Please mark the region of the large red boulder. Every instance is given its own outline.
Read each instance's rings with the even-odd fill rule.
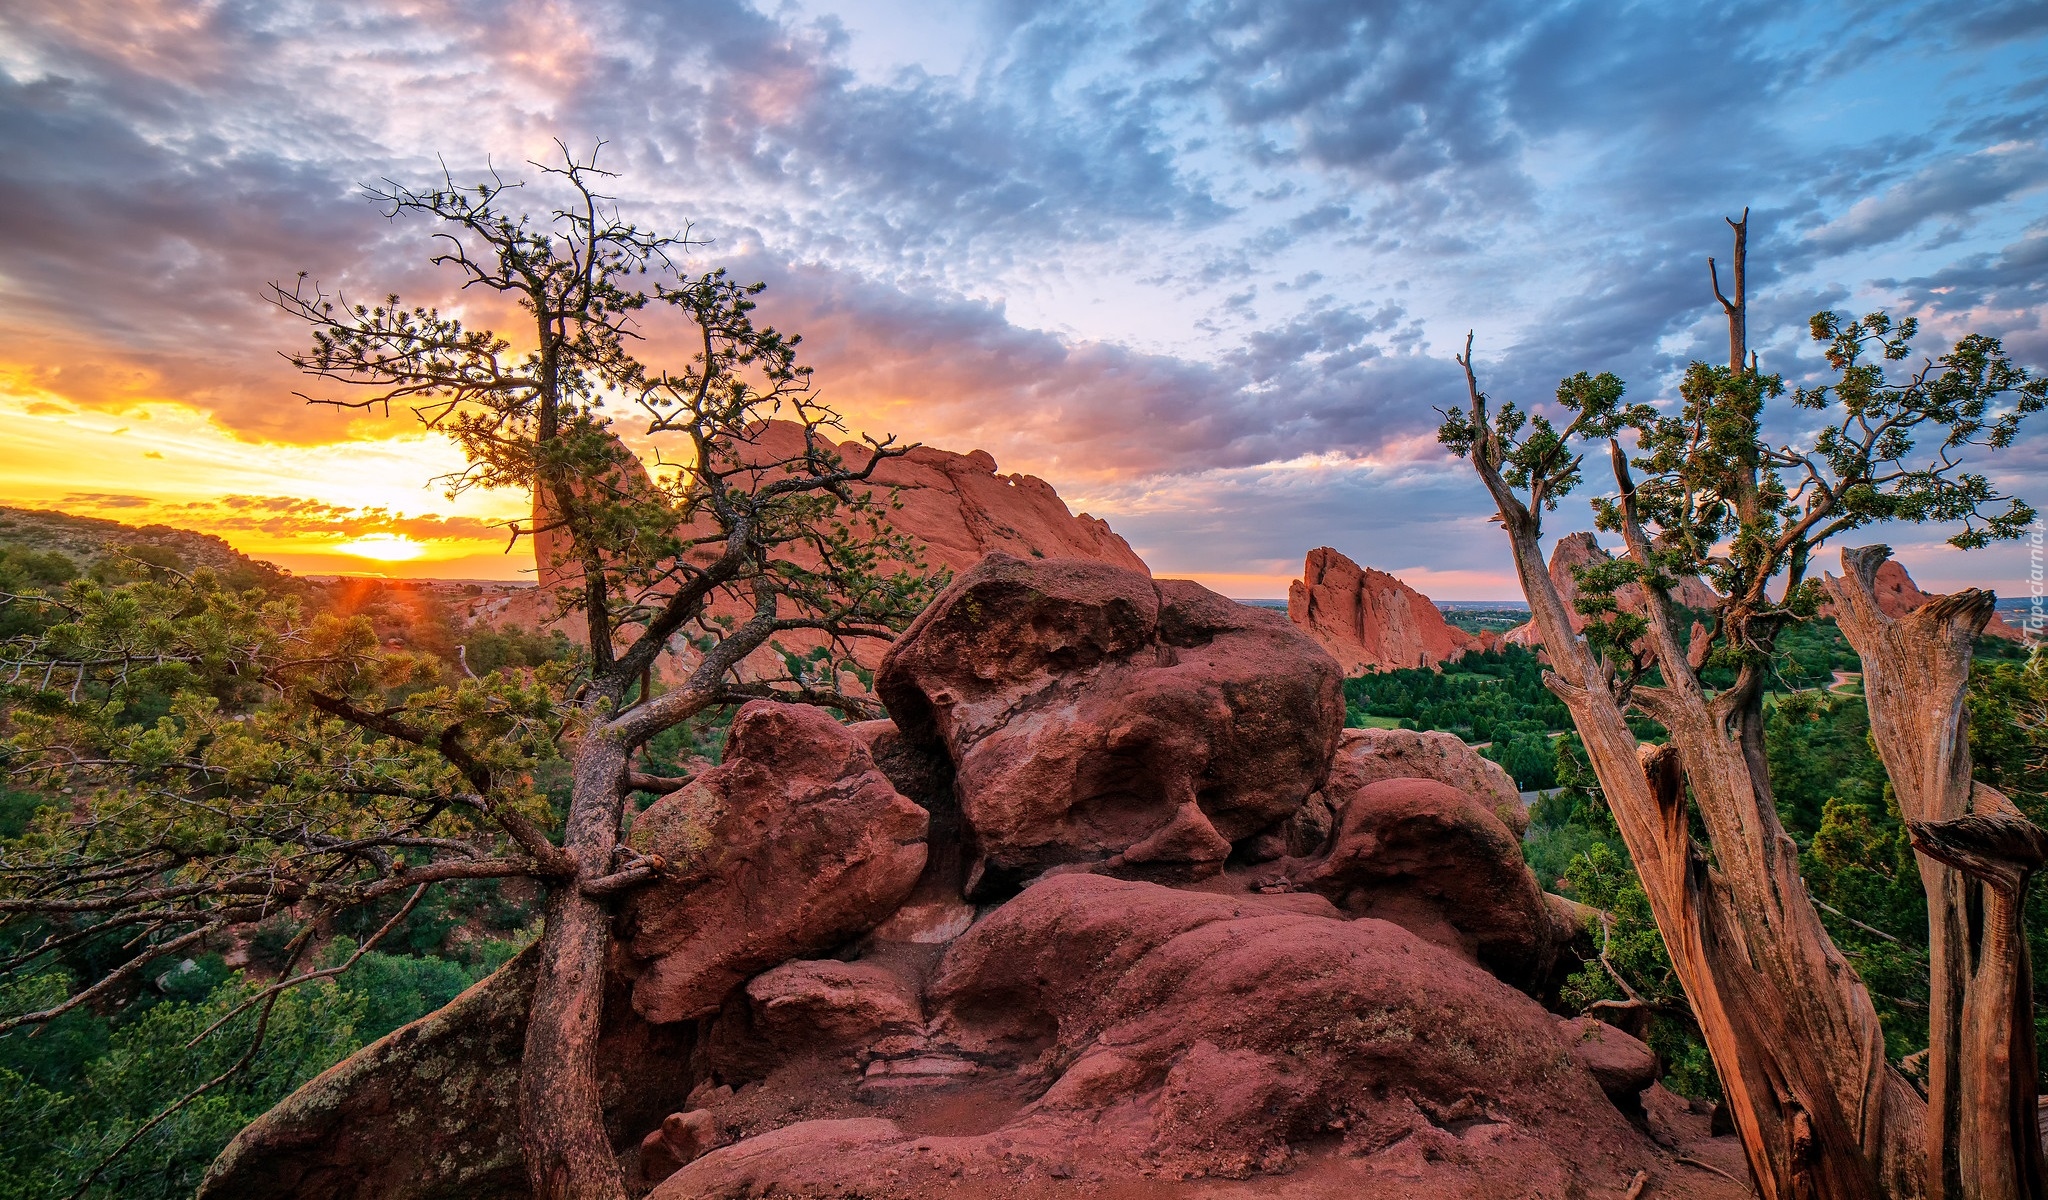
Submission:
[[[1553,1197],[1620,1194],[1640,1168],[1671,1178],[1680,1170],[1610,1104],[1550,1013],[1465,960],[1382,920],[1345,920],[1316,895],[1227,896],[1075,873],[1044,878],[982,920],[948,950],[925,994],[931,1018],[916,1038],[883,1038],[872,1055],[741,1079],[711,1111],[730,1143],[684,1166],[653,1193],[657,1199],[882,1196],[911,1200],[967,1195],[1038,1196],[1133,1194],[1161,1197]],[[1741,1190],[1684,1179],[1672,1194],[1735,1198]],[[878,1091],[875,1080],[894,1076],[903,1086]]]
[[[1102,562],[1073,559],[1026,560],[994,553],[950,585],[891,650],[877,678],[877,691],[907,737],[943,744],[954,765],[962,819],[975,854],[968,890],[987,896],[1062,863],[1161,875],[1217,870],[1237,842],[1286,818],[1324,781],[1342,722],[1341,674],[1328,654],[1273,613],[1237,604],[1188,581],[1160,580]]]
[[[1591,1017],[1582,1016],[1575,1018],[1559,1018],[1561,1031],[1573,1055],[1592,1075],[1609,1097],[1625,1112],[1640,1107],[1640,1094],[1656,1081],[1659,1073],[1656,1055],[1647,1044],[1629,1033]]]
[[[1517,986],[1534,988],[1548,978],[1560,942],[1550,906],[1523,858],[1517,837],[1488,804],[1490,800],[1429,779],[1393,778],[1366,785],[1340,804],[1335,832],[1322,854],[1288,864],[1294,885],[1324,894],[1350,915],[1389,920],[1432,942],[1454,950]]]
[[[671,864],[670,877],[633,895],[618,927],[636,1010],[655,1023],[687,1020],[716,1011],[727,994],[750,976],[783,962],[817,953],[865,933],[890,916],[910,893],[926,862],[927,813],[898,792],[876,766],[863,740],[818,708],[756,701],[741,708],[731,727],[723,763],[652,805],[634,821],[630,844]]]

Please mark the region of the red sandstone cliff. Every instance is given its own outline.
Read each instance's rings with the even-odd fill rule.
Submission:
[[[1431,600],[1388,573],[1360,567],[1334,549],[1323,547],[1307,553],[1302,579],[1289,586],[1289,619],[1328,650],[1348,676],[1371,670],[1432,667],[1481,647],[1483,640],[1449,625]]]
[[[1875,589],[1880,608],[1889,616],[1899,617],[1942,596],[1923,592],[1912,579],[1904,566],[1894,559],[1887,559],[1881,566],[1876,576]],[[1984,636],[2017,641],[2023,640],[2023,633],[1995,614],[1983,632]],[[1822,604],[1820,615],[1830,617],[1835,615],[1833,603]]]
[[[891,503],[880,513],[886,525],[921,545],[924,569],[962,573],[993,551],[1003,551],[1021,558],[1081,558],[1103,562],[1149,575],[1148,565],[1103,521],[1087,514],[1073,515],[1050,484],[1029,474],[998,475],[994,458],[980,449],[965,455],[921,446],[877,466],[865,491]],[[566,559],[568,539],[560,530],[548,530],[540,498],[536,497],[536,525],[544,530],[533,538],[539,585],[527,605],[497,618],[537,627],[552,624],[579,641],[585,628],[579,615],[556,623],[551,594],[578,571]],[[803,426],[787,421],[770,421],[740,450],[746,462],[773,463],[797,458],[803,451]],[[652,487],[645,471],[632,464],[603,486],[629,493]],[[802,652],[821,642],[819,637],[795,630],[776,638],[786,649]],[[871,451],[857,440],[836,447],[850,468],[868,463]],[[711,615],[746,616],[739,600],[722,594],[712,600]],[[859,659],[870,668],[878,664],[885,644],[859,646]],[[685,670],[696,654],[680,640],[671,650]],[[767,649],[760,652],[762,669],[772,669],[777,660]],[[716,548],[697,551],[708,559]]]
[[[886,524],[923,545],[925,567],[963,571],[997,549],[1023,557],[1076,557],[1102,561],[1149,574],[1149,568],[1105,522],[1086,514],[1072,515],[1053,487],[1038,477],[1020,474],[999,475],[993,457],[979,449],[965,455],[921,446],[876,467],[868,492],[894,495],[895,506],[883,514]],[[803,427],[792,422],[769,421],[744,451],[747,461],[774,462],[797,458],[803,451]],[[542,588],[561,582],[560,564],[567,547],[564,533],[547,530],[533,539]],[[837,447],[849,467],[858,468],[869,462],[869,451],[861,442],[849,441]],[[650,486],[643,471],[614,485],[630,491]]]
[[[877,467],[873,477],[876,490],[896,489],[897,508],[886,516],[890,526],[924,545],[926,565],[962,572],[998,549],[1020,557],[1071,557],[1097,560],[1148,574],[1149,567],[1107,523],[1085,513],[1073,516],[1050,483],[1031,475],[997,473],[995,459],[982,449],[963,454],[922,446]],[[771,422],[757,446],[772,458],[795,457],[802,448],[802,428],[792,422]],[[850,466],[859,467],[869,460],[863,444],[850,441],[838,447]]]

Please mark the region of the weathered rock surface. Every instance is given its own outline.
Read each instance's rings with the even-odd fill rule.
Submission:
[[[1103,561],[1144,574],[1149,567],[1107,523],[1085,513],[1073,515],[1050,484],[1029,474],[998,474],[996,461],[983,450],[962,454],[923,446],[877,465],[870,483],[853,490],[885,502],[877,513],[886,530],[916,540],[924,568],[963,572],[994,551],[1026,558],[1069,557]],[[552,592],[578,578],[581,570],[570,560],[567,534],[554,526],[542,497],[536,497],[534,547],[539,587],[507,599],[491,620],[534,628],[557,628],[579,643],[587,636],[580,618],[562,620]],[[762,424],[741,454],[746,463],[768,463],[793,459],[803,452],[803,427],[787,420]],[[628,494],[649,492],[654,485],[636,462],[617,469],[607,485]],[[743,618],[751,614],[752,596],[720,593],[712,598],[709,615]],[[680,635],[662,660],[668,674],[686,672],[697,660],[696,650]],[[852,439],[835,447],[849,468],[864,468],[872,454],[863,443]],[[799,653],[824,643],[802,630],[779,635],[782,645]],[[879,662],[885,643],[857,643],[856,654],[870,670]],[[754,673],[772,673],[781,661],[763,650]],[[715,558],[716,548],[704,548],[699,557]],[[747,475],[733,479],[733,486],[746,486]]]
[[[674,864],[673,876],[620,902],[597,1053],[608,1135],[634,1195],[942,1198],[1141,1195],[1169,1200],[1618,1196],[1645,1169],[1660,1195],[1735,1200],[1741,1188],[1676,1160],[1736,1161],[1679,1117],[1637,1103],[1645,1052],[1621,1034],[1558,1021],[1538,1003],[1564,944],[1587,937],[1585,911],[1537,891],[1502,811],[1516,799],[1503,774],[1453,739],[1370,730],[1340,738],[1340,674],[1333,659],[1286,622],[1194,587],[1087,560],[992,557],[959,578],[890,656],[877,682],[896,719],[843,726],[818,710],[757,702],[737,714],[721,764],[637,817],[631,843]],[[250,1126],[212,1168],[206,1200],[523,1198],[514,1098],[534,963],[528,954],[438,1013],[351,1057]]]
[[[919,999],[898,975],[870,963],[825,960],[789,962],[752,979],[745,989],[758,1033],[787,1045],[802,1041],[814,1046],[833,1046],[869,1039],[890,1031],[899,1032],[917,1029],[923,1024]]]
[[[686,1113],[671,1113],[659,1127],[642,1139],[635,1164],[638,1189],[645,1191],[671,1175],[682,1166],[696,1160],[718,1144],[718,1129],[709,1112],[699,1110]]]
[[[1511,776],[1497,763],[1484,757],[1453,734],[1436,731],[1373,729],[1346,729],[1342,733],[1329,780],[1323,792],[1338,804],[1366,785],[1389,779],[1428,779],[1449,786],[1483,803],[1518,837],[1526,829],[1527,813]]]
[[[724,763],[646,809],[634,823],[630,843],[642,853],[659,854],[671,864],[671,877],[636,894],[619,922],[624,952],[632,963],[634,1007],[651,1022],[674,1022],[709,1014],[742,980],[776,964],[831,948],[880,924],[907,898],[926,864],[927,813],[895,790],[856,735],[817,708],[757,701],[742,708],[731,726]]]
[[[992,456],[979,450],[964,454],[923,446],[884,460],[858,494],[894,499],[882,518],[887,528],[918,540],[928,565],[962,572],[996,550],[1021,556],[1090,558],[1146,573],[1146,563],[1104,522],[1086,514],[1072,515],[1051,485],[1032,475],[998,473]],[[769,463],[797,459],[804,451],[803,427],[792,421],[764,422],[740,456],[747,463]],[[567,535],[551,526],[544,508],[538,509],[534,545],[540,583],[544,589],[575,573],[574,565],[566,563]],[[652,489],[645,472],[627,464],[610,486],[629,492]],[[864,443],[852,439],[836,447],[849,469],[865,468],[872,455]],[[737,477],[734,484],[745,487],[745,477]]]
[[[883,495],[893,488],[896,506],[885,515],[891,528],[922,543],[927,563],[961,573],[992,552],[1001,552],[1023,557],[1087,558],[1145,573],[1148,566],[1106,522],[1086,514],[1072,515],[1051,484],[1031,475],[998,473],[994,457],[978,449],[965,455],[924,446],[885,462],[873,473],[874,488]],[[848,442],[839,447],[851,467],[866,464],[869,454],[859,442]],[[793,446],[800,428],[788,422],[773,422],[771,436]]]
[[[1341,920],[1319,896],[1230,897],[1072,873],[1043,879],[995,911],[950,949],[927,993],[934,1015],[911,1061],[960,1063],[967,1069],[924,1076],[927,1094],[952,1096],[950,1106],[898,1092],[861,1104],[849,1098],[876,1066],[769,1073],[712,1111],[739,1139],[685,1166],[653,1193],[658,1199],[875,1195],[910,1200],[960,1195],[1023,1196],[1138,1194],[1157,1197],[1555,1197],[1620,1193],[1638,1168],[1657,1168],[1672,1195],[1737,1197],[1736,1186],[1685,1178],[1607,1101],[1549,1013],[1469,963],[1383,920]],[[762,1114],[794,1110],[807,1120],[773,1122]],[[1003,1079],[1030,1082],[1024,1095],[1002,1090]]]
[[[1081,863],[1128,871],[1219,870],[1234,843],[1286,818],[1322,783],[1343,720],[1339,673],[1329,656],[1275,614],[1237,604],[1187,581],[1158,580],[1104,563],[1075,559],[1024,560],[996,553],[953,582],[890,651],[877,678],[877,691],[907,737],[944,746],[955,767],[962,819],[976,858],[970,872],[970,895],[993,894],[1052,866]]]
[[[1288,618],[1330,652],[1346,675],[1403,668],[1433,667],[1481,646],[1480,639],[1448,624],[1432,601],[1391,574],[1358,565],[1331,547],[1308,551],[1301,579],[1289,585]]]
[[[1591,1074],[1607,1095],[1625,1112],[1640,1104],[1639,1096],[1657,1079],[1658,1067],[1656,1056],[1649,1046],[1630,1034],[1591,1017],[1560,1018],[1560,1027],[1571,1053]]]
[[[1327,896],[1346,914],[1390,921],[1431,942],[1459,952],[1515,986],[1534,987],[1550,973],[1557,949],[1549,906],[1522,856],[1518,839],[1482,799],[1430,779],[1390,778],[1360,788],[1339,806],[1335,832],[1324,854],[1290,864],[1289,874],[1297,885]]]

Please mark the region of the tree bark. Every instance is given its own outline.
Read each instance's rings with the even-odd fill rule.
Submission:
[[[528,1178],[535,1200],[625,1200],[625,1185],[606,1130],[594,1055],[604,1001],[606,956],[612,930],[609,902],[585,893],[581,884],[609,874],[624,804],[622,784],[628,760],[625,742],[600,725],[585,735],[574,757],[571,810],[565,827],[564,848],[576,861],[577,878],[557,883],[547,902],[537,981],[529,1019],[520,1077],[520,1119]]]
[[[2048,838],[1994,789],[1972,782],[1965,699],[1975,638],[1992,615],[1993,597],[1973,589],[1937,599],[1897,619],[1885,614],[1877,602],[1874,579],[1890,548],[1877,546],[1842,551],[1843,578],[1826,578],[1839,625],[1861,659],[1872,734],[1912,836],[1929,911],[1931,984],[1928,1063],[1927,1194],[1935,1200],[2036,1200],[2047,1195],[2037,1123],[2037,1078],[2028,951],[2021,923],[2027,879],[2048,851]]]
[[[1922,1194],[1921,1101],[1884,1057],[1882,1033],[1868,993],[1826,933],[1799,877],[1796,845],[1783,830],[1767,791],[1758,792],[1742,742],[1728,728],[1739,715],[1706,696],[1686,664],[1667,596],[1646,585],[1654,642],[1668,685],[1635,692],[1637,702],[1670,729],[1670,747],[1639,747],[1597,659],[1577,634],[1542,558],[1537,521],[1499,476],[1499,449],[1484,435],[1473,456],[1509,535],[1517,572],[1554,670],[1547,681],[1566,703],[1649,898],[1651,910],[1717,1067],[1757,1185],[1766,1200],[1869,1200]],[[1684,795],[1689,780],[1712,847],[1712,865],[1693,846]],[[1643,558],[1640,532],[1631,528],[1631,553]],[[1476,427],[1486,428],[1474,385]]]

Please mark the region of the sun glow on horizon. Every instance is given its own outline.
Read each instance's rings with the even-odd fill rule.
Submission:
[[[302,574],[352,573],[379,564],[405,563],[408,576],[517,580],[531,574],[531,552],[506,554],[505,522],[524,515],[530,506],[521,494],[478,490],[450,498],[438,481],[462,466],[461,452],[446,440],[398,425],[368,426],[361,432],[391,435],[312,444],[274,443],[240,437],[192,406],[164,399],[111,413],[75,404],[56,394],[10,392],[0,360],[0,418],[7,419],[11,442],[0,472],[0,504],[110,518],[131,525],[159,523],[220,536],[241,552]]]
[[[409,561],[425,556],[428,547],[402,534],[372,533],[357,538],[334,547],[338,553],[385,562]]]

